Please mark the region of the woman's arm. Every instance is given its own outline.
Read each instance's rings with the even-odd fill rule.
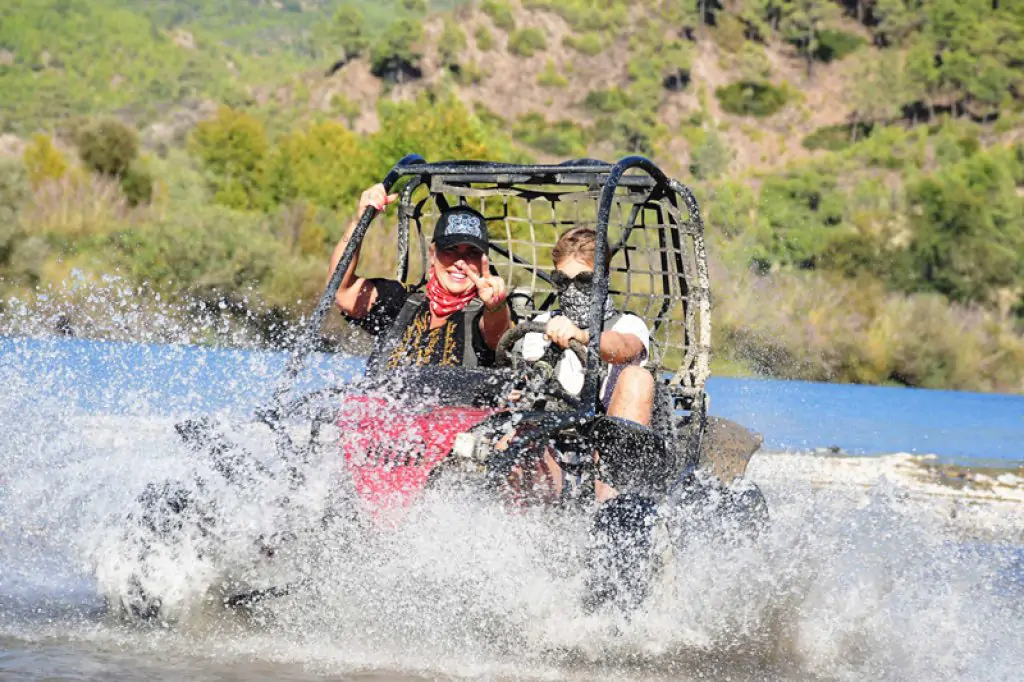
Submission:
[[[370,281],[356,274],[361,249],[357,248],[348,269],[344,275],[336,296],[336,302],[345,314],[354,319],[363,319],[377,300],[377,290]],[[346,230],[345,234],[334,248],[327,277],[328,282],[336,269],[356,227],[360,218],[369,206],[373,206],[379,211],[383,211],[388,204],[395,202],[398,198],[397,194],[388,195],[382,184],[377,184],[362,193],[356,215]]]
[[[480,266],[480,274],[475,273],[469,266],[461,269],[477,288],[477,294],[485,308],[479,319],[479,327],[484,341],[490,349],[495,350],[503,334],[511,325],[511,313],[506,303],[507,295],[506,287],[503,280],[499,276],[490,274],[489,257],[485,254],[481,257]]]
[[[491,350],[495,350],[503,334],[512,326],[511,321],[511,314],[508,306],[503,300],[498,308],[494,310],[485,308],[484,312],[480,316],[480,328],[483,340]]]

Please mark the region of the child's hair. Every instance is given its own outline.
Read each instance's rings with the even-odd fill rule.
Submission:
[[[556,264],[568,258],[575,258],[582,261],[593,264],[595,259],[596,230],[592,227],[580,226],[568,230],[560,236],[552,251],[552,262]]]

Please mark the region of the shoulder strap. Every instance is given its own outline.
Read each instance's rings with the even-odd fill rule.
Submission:
[[[408,296],[398,314],[387,331],[381,338],[380,342],[376,344],[367,363],[368,371],[379,371],[400,342],[404,335],[405,330],[426,300],[425,294],[421,292],[414,292]]]
[[[409,295],[380,343],[376,345],[367,363],[368,371],[379,371],[402,339],[407,328],[426,301],[425,293],[417,291]],[[473,299],[459,314],[463,315],[464,337],[461,362],[463,367],[474,368],[479,364],[474,347],[474,325],[479,324],[479,317],[484,305],[477,299]]]
[[[479,325],[480,315],[483,309],[483,303],[478,299],[473,299],[461,312],[463,316],[464,328],[464,336],[462,366],[468,368],[475,368],[479,365],[473,342],[474,338],[475,325]]]

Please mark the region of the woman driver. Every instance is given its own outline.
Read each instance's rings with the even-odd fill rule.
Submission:
[[[506,288],[502,278],[490,274],[488,256],[489,243],[486,224],[482,215],[466,206],[443,211],[436,225],[430,249],[430,267],[426,285],[421,293],[395,280],[359,277],[356,273],[359,255],[357,250],[338,290],[336,301],[347,318],[375,336],[374,350],[368,363],[369,368],[376,371],[416,365],[442,365],[485,366],[493,364],[494,351],[502,335],[511,325],[511,316],[506,300]],[[397,194],[388,195],[381,183],[362,192],[356,216],[333,251],[329,273],[335,270],[360,216],[371,206],[382,212],[399,198]]]

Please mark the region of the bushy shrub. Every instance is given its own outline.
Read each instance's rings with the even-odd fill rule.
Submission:
[[[705,221],[709,234],[715,236],[720,235],[728,239],[737,238],[751,231],[757,207],[758,199],[751,187],[740,181],[724,180],[711,185],[711,194],[702,204],[705,214]]]
[[[715,179],[727,171],[734,155],[727,142],[712,128],[703,135],[703,140],[692,149],[691,155],[690,172],[699,179]]]
[[[28,179],[33,187],[37,187],[47,180],[57,180],[64,176],[67,169],[67,163],[60,151],[53,145],[51,138],[41,133],[34,133],[22,156]]]
[[[745,41],[742,47],[733,60],[740,73],[743,80],[759,82],[771,76],[771,63],[766,54],[764,47],[757,43],[750,41]]]
[[[206,172],[208,181],[216,202],[229,207],[251,209],[263,206],[265,198],[263,194],[264,170],[270,148],[262,124],[247,113],[223,106],[214,118],[199,123],[189,139],[189,152],[199,159]]]
[[[825,29],[818,32],[818,45],[814,52],[813,56],[816,60],[827,62],[839,60],[867,44],[865,40],[859,36],[844,31]]]
[[[1020,391],[1024,383],[1024,336],[1014,329],[1012,321],[980,309],[951,305],[939,295],[906,295],[889,292],[881,282],[868,278],[847,280],[819,273],[783,272],[761,277],[739,268],[725,274],[720,263],[712,262],[714,280],[721,283],[718,289],[713,346],[723,354],[769,376],[843,382],[870,383],[892,382],[924,387],[984,391]]]
[[[406,10],[412,13],[421,15],[426,13],[429,9],[429,4],[428,0],[401,0],[402,7]]]
[[[122,192],[130,205],[135,206],[148,203],[152,200],[154,188],[154,180],[152,175],[149,171],[135,163],[125,172],[120,181]]]
[[[716,42],[729,53],[738,53],[743,47],[746,41],[745,32],[745,27],[742,21],[734,15],[725,12],[718,14],[717,25],[712,33]]]
[[[520,117],[513,128],[513,136],[518,140],[534,148],[556,156],[578,156],[584,154],[586,150],[587,136],[586,131],[572,121],[564,120],[551,123],[547,122],[541,113],[531,112]]]
[[[855,124],[843,124],[821,127],[803,139],[802,146],[807,149],[812,150],[822,149],[832,151],[838,151],[846,148],[855,142],[866,138],[870,136],[874,127],[872,123],[859,123]]]
[[[568,33],[563,39],[563,45],[583,54],[590,56],[595,56],[603,52],[606,47],[606,43],[599,34],[591,32],[582,34]]]
[[[610,31],[622,28],[628,24],[628,3],[623,0],[524,0],[523,5],[528,8],[543,9],[557,14],[566,20],[576,33],[596,31]]]
[[[24,165],[14,159],[0,158],[0,210],[9,216],[15,214],[22,205],[27,202],[31,194],[31,186],[29,176]]]
[[[509,52],[518,56],[529,57],[540,51],[546,50],[547,42],[544,33],[539,29],[530,27],[515,31],[510,36],[508,42],[508,48]]]
[[[845,153],[868,165],[891,169],[901,169],[907,167],[919,167],[923,165],[927,154],[927,133],[924,129],[908,130],[898,126],[884,126],[874,125],[870,136],[851,146]]]
[[[5,264],[15,245],[19,230],[17,217],[20,210],[28,201],[31,195],[31,187],[27,173],[23,165],[15,160],[7,159],[0,159],[0,267]],[[4,277],[0,268],[0,279]]]
[[[626,109],[631,106],[631,101],[627,93],[617,86],[607,89],[599,89],[588,92],[584,102],[585,106],[592,110],[603,113],[615,113]]]
[[[491,51],[494,47],[494,38],[491,32],[484,25],[480,25],[475,32],[475,39],[478,49],[482,51]]]
[[[351,99],[341,92],[333,94],[330,102],[331,112],[345,119],[351,129],[354,125],[355,121],[361,112],[361,107],[359,103]]]
[[[479,102],[474,102],[474,110],[475,116],[486,126],[498,130],[507,129],[507,120],[490,109],[485,105]]]
[[[729,113],[744,116],[766,117],[775,114],[783,108],[787,101],[787,96],[785,91],[765,82],[741,81],[727,86],[717,88],[715,93],[723,109]]]
[[[252,286],[259,286],[288,257],[283,244],[273,236],[262,216],[241,213],[220,207],[189,207],[170,216],[124,230],[111,237],[106,255],[111,264],[137,282],[145,282],[159,290],[179,291],[184,290],[201,295],[234,292]]]
[[[85,126],[77,132],[76,139],[80,158],[87,167],[96,172],[107,176],[122,177],[133,163],[138,153],[138,134],[134,129],[115,119],[105,118]]]
[[[68,175],[58,181],[45,183],[33,193],[32,200],[22,207],[21,214],[23,224],[30,227],[33,234],[72,248],[76,240],[87,239],[108,233],[121,227],[128,214],[128,203],[120,186],[119,179],[97,174]]]
[[[459,65],[451,70],[456,82],[465,86],[474,85],[483,81],[489,73],[481,64],[474,60],[470,60],[465,63]]]
[[[564,88],[568,87],[569,83],[568,79],[560,73],[555,67],[553,60],[549,59],[546,63],[544,70],[538,76],[537,83],[543,87],[558,88]]]
[[[483,0],[481,6],[481,10],[488,15],[497,27],[510,32],[514,30],[516,25],[514,15],[511,6],[502,0]]]

